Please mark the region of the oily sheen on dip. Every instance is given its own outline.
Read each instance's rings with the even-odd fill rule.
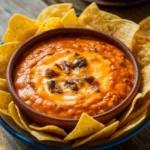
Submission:
[[[44,113],[50,116],[61,118],[79,118],[83,112],[93,116],[103,113],[113,108],[123,101],[127,96],[131,90],[133,86],[134,82],[134,74],[133,67],[131,63],[127,58],[124,53],[119,50],[114,46],[102,41],[93,38],[87,37],[81,37],[77,38],[73,37],[59,37],[42,43],[32,48],[31,49],[30,53],[26,54],[18,65],[15,71],[15,78],[14,83],[17,93],[22,100],[28,105],[37,111]]]

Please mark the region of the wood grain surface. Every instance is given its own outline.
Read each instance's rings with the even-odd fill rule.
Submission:
[[[25,15],[34,19],[36,18],[41,10],[47,6],[51,4],[62,2],[71,2],[76,10],[76,11],[81,12],[89,3],[82,0],[0,0],[0,39],[1,39],[7,27],[8,20],[9,20],[11,16],[15,13],[19,13]],[[139,5],[130,7],[124,7],[119,8],[117,7],[108,7],[100,6],[100,9],[116,14],[123,18],[132,20],[138,23],[140,21],[144,18],[150,15],[150,1]],[[150,125],[142,131],[139,135],[116,147],[109,149],[110,150],[150,150]],[[6,131],[0,126],[0,150],[36,150],[36,148],[34,148],[16,139]]]

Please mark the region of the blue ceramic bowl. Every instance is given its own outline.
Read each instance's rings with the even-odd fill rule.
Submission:
[[[85,148],[66,148],[54,147],[49,145],[43,144],[39,142],[33,140],[27,137],[23,134],[22,134],[19,132],[15,130],[6,123],[5,120],[0,117],[0,123],[2,127],[6,130],[12,135],[18,139],[30,145],[32,145],[32,146],[41,150],[85,150]],[[148,116],[142,124],[141,124],[134,130],[124,136],[123,136],[118,139],[108,143],[99,145],[97,146],[86,147],[86,150],[102,150],[110,148],[118,145],[130,139],[135,136],[143,130],[146,126],[150,125],[150,116]],[[78,16],[82,13],[77,13],[77,17]],[[0,42],[0,45],[4,43],[2,42]]]

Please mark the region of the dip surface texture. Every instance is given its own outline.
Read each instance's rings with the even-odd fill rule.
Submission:
[[[87,37],[81,37],[77,38],[73,37],[59,37],[52,40],[44,42],[32,48],[29,53],[23,56],[22,60],[15,70],[14,78],[14,84],[18,95],[24,102],[35,110],[48,115],[60,118],[79,118],[83,112],[93,116],[100,114],[112,109],[123,101],[127,96],[130,92],[133,86],[134,82],[134,72],[133,67],[131,63],[127,58],[124,53],[119,50],[114,46],[102,41],[93,38]]]

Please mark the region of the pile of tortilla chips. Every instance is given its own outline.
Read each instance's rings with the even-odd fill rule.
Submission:
[[[150,89],[150,23],[150,17],[149,17],[142,21],[139,25],[131,21],[123,19],[118,16],[100,10],[94,2],[86,8],[78,18],[75,11],[70,3],[63,3],[59,4],[52,5],[46,8],[41,12],[36,20],[33,20],[27,17],[17,14],[14,15],[10,20],[8,24],[8,28],[3,38],[4,44],[0,46],[0,112],[4,115],[11,117],[18,126],[22,129],[28,132],[38,140],[41,141],[54,141],[60,143],[59,146],[65,146],[76,147],[82,145],[87,146],[100,144],[108,142],[117,138],[129,132],[136,127],[149,115],[150,106],[150,97],[149,93]],[[28,39],[33,36],[40,33],[57,28],[70,27],[70,26],[75,27],[91,28],[100,31],[104,32],[115,37],[121,41],[129,47],[131,51],[135,54],[139,63],[141,69],[142,79],[141,86],[139,91],[130,105],[120,117],[111,120],[107,123],[103,124],[95,120],[91,117],[84,113],[83,113],[78,122],[75,128],[68,134],[65,130],[53,125],[43,126],[43,127],[37,124],[30,121],[25,115],[20,112],[19,108],[15,105],[11,96],[7,88],[6,81],[6,73],[7,65],[11,56],[16,49]]]

